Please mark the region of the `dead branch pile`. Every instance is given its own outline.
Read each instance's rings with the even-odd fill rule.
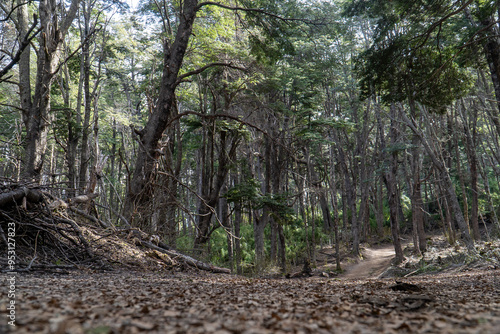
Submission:
[[[11,271],[9,250],[15,250],[15,271],[64,270],[82,268],[105,270],[115,267],[127,268],[181,270],[187,267],[219,273],[230,273],[229,269],[212,266],[175,251],[159,241],[159,237],[149,235],[135,228],[117,230],[75,206],[84,202],[92,201],[96,196],[81,196],[66,200],[56,198],[41,189],[13,185],[0,187],[0,250],[0,271]]]
[[[9,256],[15,255],[15,271],[26,271],[40,269],[75,268],[81,264],[95,262],[91,247],[83,236],[79,227],[72,219],[54,214],[47,203],[47,196],[40,189],[16,186],[4,186],[0,195],[0,242],[6,251],[0,254],[0,263],[3,271],[10,270],[7,259],[13,259]]]

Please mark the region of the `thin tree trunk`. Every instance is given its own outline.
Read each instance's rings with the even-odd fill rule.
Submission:
[[[334,239],[335,245],[336,271],[341,271],[340,254],[340,247],[339,243],[340,243],[339,233],[338,228],[339,230],[339,223],[340,219],[339,218],[337,196],[337,189],[335,176],[335,172],[332,164],[331,176],[330,181],[330,185],[332,195],[331,198],[333,211],[334,215],[333,224]]]
[[[265,262],[264,236],[264,230],[269,220],[269,209],[266,207],[264,207],[261,217],[257,217],[256,212],[254,215],[254,231],[255,253],[255,264],[256,272],[259,273],[261,272],[264,266]]]
[[[234,229],[234,234],[235,238],[234,245],[234,251],[235,255],[234,257],[235,261],[236,273],[241,276],[242,270],[241,264],[242,258],[241,245],[240,236],[240,232],[242,217],[242,208],[241,203],[235,203],[234,212],[234,223],[233,221]]]
[[[357,216],[356,203],[356,193],[355,186],[351,179],[343,149],[340,147],[340,143],[337,143],[339,162],[342,168],[343,173],[344,177],[344,190],[346,197],[347,210],[343,212],[345,216],[349,210],[351,214],[350,216],[351,220],[351,232],[353,245],[352,247],[352,251],[355,256],[360,256],[360,252],[359,245],[360,241],[359,236],[359,229]]]
[[[278,224],[278,234],[279,244],[278,251],[279,265],[282,273],[284,273],[286,269],[286,243],[282,224]]]
[[[400,263],[404,260],[404,256],[400,239],[399,224],[400,219],[399,216],[399,201],[400,195],[397,186],[397,172],[398,166],[397,155],[397,151],[394,149],[390,156],[386,154],[385,158],[389,160],[389,165],[383,175],[383,179],[387,189],[388,201],[390,213],[390,217],[391,233],[395,250],[395,262]],[[391,123],[389,136],[393,146],[398,142],[398,134],[396,114],[396,107],[391,104],[390,111]],[[379,131],[382,151],[385,151],[386,146],[385,141],[385,137],[380,115],[377,114],[377,120]]]
[[[29,119],[29,112],[32,108],[31,85],[30,81],[31,75],[30,65],[31,51],[31,47],[29,43],[22,53],[18,64],[19,70],[19,85],[21,105],[24,123],[28,125]],[[19,35],[19,42],[20,44],[28,32],[28,4],[23,0],[17,0],[18,10],[17,18]]]
[[[115,171],[116,149],[116,137],[117,133],[116,129],[117,125],[116,120],[113,116],[112,121],[112,139],[110,157],[110,162],[109,179],[111,180],[110,184],[119,184],[115,178]],[[113,187],[110,187],[109,198],[109,205],[111,208],[115,208],[114,198],[115,192],[113,191]]]
[[[412,217],[412,223],[414,239],[415,251],[420,254],[426,253],[426,238],[423,221],[423,205],[421,189],[421,147],[419,138],[416,134],[412,134],[412,145],[410,161],[410,167],[412,178],[410,178]],[[417,109],[414,101],[410,101],[410,107],[411,117],[418,120]]]
[[[490,27],[485,31],[488,36],[484,45],[484,50],[490,71],[491,81],[492,81],[497,102],[498,112],[494,115],[492,115],[492,120],[496,128],[499,136],[500,134],[500,122],[499,118],[500,110],[500,48],[499,33],[497,27],[492,23],[496,21],[492,16],[480,23],[485,27]]]
[[[209,239],[209,232],[211,221],[214,211],[219,199],[219,195],[229,170],[230,164],[235,158],[236,154],[236,150],[240,141],[239,135],[234,134],[230,144],[229,145],[229,150],[226,152],[226,132],[221,132],[220,137],[220,150],[218,158],[218,166],[214,183],[210,188],[209,186],[210,191],[207,196],[202,201],[198,210],[198,214],[199,220],[197,226],[197,230],[198,232],[194,242],[195,248],[200,246],[206,244]]]
[[[383,193],[383,186],[380,181],[377,181],[376,185],[374,200],[375,213],[377,225],[377,233],[380,239],[381,238],[382,238],[384,234],[384,227],[383,229],[384,220]]]
[[[435,167],[438,171],[443,181],[443,185],[447,194],[449,203],[459,227],[462,233],[462,237],[470,253],[476,254],[476,252],[473,239],[471,237],[468,229],[468,225],[464,218],[456,193],[454,186],[447,168],[445,166],[444,162],[437,156],[435,151],[431,146],[426,137],[417,127],[412,119],[411,121],[403,112],[402,116],[404,121],[411,129],[414,133],[418,135],[428,155],[431,159]]]
[[[480,171],[483,181],[486,193],[489,206],[489,210],[492,217],[493,223],[499,233],[500,231],[500,223],[498,217],[496,213],[496,208],[493,202],[492,196],[490,190],[489,180],[488,176],[486,172],[486,168],[484,160],[481,156],[480,158]]]
[[[398,264],[404,260],[404,256],[400,239],[399,224],[400,219],[399,216],[399,210],[400,206],[399,203],[400,195],[397,186],[397,166],[398,162],[397,155],[397,151],[393,151],[390,158],[390,171],[386,175],[386,183],[388,194],[388,200],[390,209],[391,223],[391,231],[395,252],[395,263]],[[391,125],[390,136],[392,145],[396,145],[398,138],[398,131],[396,125],[397,120],[396,119],[395,106],[391,106]]]
[[[31,105],[23,117],[26,129],[26,142],[24,156],[23,178],[38,180],[42,171],[48,137],[48,131],[52,121],[53,115],[50,110],[51,86],[57,70],[61,53],[61,47],[66,34],[76,14],[78,8],[79,0],[73,0],[68,11],[64,14],[58,15],[59,6],[55,0],[41,0],[39,3],[40,24],[43,29],[39,36],[39,49],[37,61],[37,74],[35,80],[35,89]],[[29,91],[25,86],[22,89],[23,94],[22,98],[26,98]]]
[[[218,205],[219,211],[219,215],[222,226],[226,231],[226,238],[228,257],[228,261],[230,265],[231,272],[235,271],[234,270],[233,259],[233,247],[234,249],[233,240],[233,233],[231,223],[229,217],[229,211],[227,199],[223,197],[220,197]],[[227,186],[224,186],[222,190],[224,193],[227,192]]]
[[[465,137],[465,141],[466,153],[468,158],[469,164],[471,195],[471,210],[470,217],[474,240],[480,240],[479,224],[479,220],[478,183],[478,161],[476,153],[477,135],[477,122],[478,114],[476,106],[472,106],[472,112],[466,113],[470,116],[468,120],[465,116],[465,104],[462,98],[461,103],[462,110],[459,111],[462,119]]]
[[[90,56],[89,51],[90,47],[88,38],[90,31],[90,8],[85,8],[83,12],[84,22],[81,28],[82,40],[82,52],[83,76],[83,97],[84,115],[82,129],[80,159],[79,182],[79,193],[81,194],[86,193],[86,188],[88,187],[89,175],[90,145],[89,141],[90,129],[91,105],[91,101],[92,99],[90,91]],[[88,1],[88,6],[91,6]]]

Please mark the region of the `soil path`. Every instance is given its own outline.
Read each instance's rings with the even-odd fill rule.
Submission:
[[[347,268],[345,273],[341,277],[349,279],[357,279],[376,278],[384,272],[389,267],[391,260],[395,257],[394,245],[385,245],[374,248],[368,248],[363,251],[363,260]]]

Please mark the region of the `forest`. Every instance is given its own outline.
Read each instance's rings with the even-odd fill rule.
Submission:
[[[498,274],[500,252],[500,2],[495,0],[311,0],[211,0],[0,0],[0,243],[6,251],[0,255],[1,267],[20,272],[95,269],[121,264],[128,268],[133,264],[119,258],[128,246],[146,250],[147,261],[179,270],[181,259],[189,268],[241,275],[237,284],[246,284],[244,277],[309,277],[315,272],[328,278],[341,274],[347,265],[369,258],[363,250],[376,245],[390,245],[392,268],[405,277],[449,266],[478,264]],[[364,294],[348,300],[400,311],[419,309],[437,301],[420,296],[392,307],[394,300],[383,305]],[[497,300],[490,317],[470,320],[473,325],[490,325],[483,334],[500,324],[500,307]],[[281,311],[272,311],[273,326],[255,332],[286,332],[286,318]],[[218,332],[202,318],[201,325],[179,325],[175,332]],[[65,333],[71,324],[55,321],[47,332]],[[437,240],[454,255],[436,255],[430,264]],[[167,331],[143,322],[134,325],[138,331]],[[199,283],[194,284],[217,290],[215,281]],[[438,323],[427,332],[447,333]],[[112,326],[102,333],[128,332]],[[170,310],[166,317],[179,319],[182,315]],[[325,333],[334,326],[323,318]],[[364,311],[351,312],[343,310],[357,319]],[[229,333],[244,333],[237,329],[222,328]],[[345,323],[339,329],[356,332]],[[405,324],[390,329],[405,332]],[[304,327],[303,332],[322,332]],[[181,279],[170,284],[188,284]],[[329,262],[328,270],[317,269]]]

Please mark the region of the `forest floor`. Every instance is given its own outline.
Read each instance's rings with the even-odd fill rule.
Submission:
[[[413,253],[410,242],[405,243],[405,261],[397,266],[392,263],[393,253],[392,246],[363,244],[361,258],[354,257],[345,249],[339,253],[343,272],[337,272],[334,250],[330,247],[320,248],[309,270],[291,269],[291,278],[276,274],[252,278],[227,274],[229,270],[200,262],[162,246],[157,236],[151,236],[135,228],[117,229],[106,225],[76,208],[53,204],[61,201],[52,201],[48,207],[33,190],[29,197],[24,189],[14,189],[5,196],[0,223],[1,241],[13,249],[15,265],[11,264],[11,258],[0,256],[0,333],[106,334],[151,333],[216,333],[220,334],[283,333],[457,333],[500,334],[500,239],[475,243],[479,254],[471,256],[460,243],[449,244],[444,237],[437,235],[428,237],[428,250],[423,257]],[[16,198],[38,198],[39,202],[32,201],[26,206],[6,207],[5,201]],[[13,241],[6,242],[5,233]]]
[[[376,278],[382,274],[386,270],[390,267],[391,261],[394,258],[395,254],[394,248],[392,244],[387,244],[387,245],[370,248],[366,248],[363,253],[363,260],[355,264],[345,268],[345,273],[341,275],[342,278],[347,279],[359,279]]]
[[[9,301],[4,290],[0,295],[0,332],[25,333],[188,333],[411,333],[482,333],[500,334],[500,269],[497,265],[474,261],[467,262],[457,247],[451,249],[441,244],[442,239],[437,238],[431,243],[424,262],[408,254],[406,262],[399,267],[389,266],[393,255],[392,246],[364,247],[363,259],[357,263],[345,263],[346,272],[337,276],[322,277],[324,267],[318,266],[312,277],[291,279],[281,278],[252,278],[187,269],[177,271],[168,266],[154,270],[133,270],[122,267],[109,272],[85,270],[45,273],[21,273],[15,274],[15,327],[8,325],[7,306]],[[464,261],[459,265],[441,265],[446,270],[428,271],[432,263],[451,261]],[[479,252],[499,251],[498,243],[484,243]],[[388,273],[395,273],[395,268],[405,269],[405,277],[387,278]],[[4,283],[14,274],[8,273],[1,276]]]

